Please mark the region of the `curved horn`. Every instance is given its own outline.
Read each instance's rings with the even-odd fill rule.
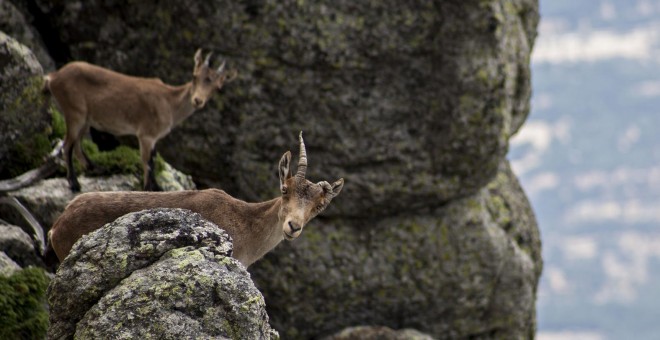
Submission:
[[[302,135],[302,130],[299,135],[300,146],[300,150],[299,161],[297,170],[296,177],[305,178],[306,171],[307,167],[307,159],[305,146]]]
[[[213,52],[209,52],[206,57],[204,63],[204,64],[207,68],[209,65],[210,60],[212,53]]]
[[[218,68],[216,72],[219,74],[222,73],[222,72],[224,69],[226,62],[227,61],[223,61],[221,65]]]

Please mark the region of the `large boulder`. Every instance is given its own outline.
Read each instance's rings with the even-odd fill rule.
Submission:
[[[230,238],[226,232],[191,211],[178,209],[154,209],[128,214],[81,239],[62,263],[48,289],[48,300],[51,307],[49,338],[114,338],[129,339],[140,338],[187,339],[208,338],[261,339],[278,338],[277,333],[270,328],[263,298],[250,279],[250,275],[240,263],[231,257],[232,247]]]
[[[0,30],[0,87],[0,178],[8,178],[16,176],[29,169],[39,166],[51,148],[48,136],[51,126],[51,116],[43,107],[43,97],[41,93],[43,73],[42,67],[32,52],[26,47]]]

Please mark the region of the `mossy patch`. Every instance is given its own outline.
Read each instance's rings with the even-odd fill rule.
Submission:
[[[99,170],[92,175],[104,176],[116,174],[137,174],[141,173],[141,161],[139,151],[130,147],[122,145],[110,151],[99,151],[98,146],[91,141],[84,138],[82,142],[83,149],[93,163],[98,166]]]
[[[14,127],[4,132],[11,136],[19,131],[12,130],[20,126],[27,128],[20,130],[20,135],[2,140],[10,145],[4,157],[8,163],[0,169],[0,178],[9,178],[14,177],[43,164],[44,158],[51,150],[51,145],[49,137],[51,131],[46,112],[36,111],[43,106],[44,99],[41,93],[42,82],[41,77],[33,77],[28,80],[26,85],[13,101],[5,107],[0,106],[3,112],[1,123],[8,127]],[[6,98],[1,94],[0,103]]]
[[[0,339],[44,339],[48,328],[48,314],[45,307],[46,304],[45,295],[49,280],[42,269],[31,267],[16,272],[12,275],[8,277],[0,277]]]

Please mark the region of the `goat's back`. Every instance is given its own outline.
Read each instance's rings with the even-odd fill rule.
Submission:
[[[229,220],[236,215],[234,211],[247,203],[233,198],[220,189],[208,189],[196,191],[152,192],[95,192],[81,194],[71,201],[53,225],[49,234],[49,241],[61,262],[68,254],[74,243],[84,235],[97,229],[128,213],[155,208],[178,208],[187,209],[200,214],[205,218],[224,227],[231,236],[233,223]]]
[[[67,125],[85,122],[98,129],[117,135],[136,134],[141,123],[158,124],[168,124],[171,118],[162,122],[158,121],[157,110],[167,106],[168,94],[172,87],[163,83],[160,79],[135,77],[126,75],[98,66],[78,61],[69,63],[57,71],[49,74],[46,80],[48,89],[59,105],[67,119]]]

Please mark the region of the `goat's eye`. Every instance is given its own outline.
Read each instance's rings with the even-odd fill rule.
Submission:
[[[211,83],[212,81],[213,80],[209,77],[207,77],[203,80],[207,83]]]

